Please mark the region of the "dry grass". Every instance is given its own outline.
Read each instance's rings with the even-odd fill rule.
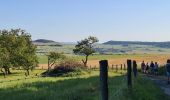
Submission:
[[[115,65],[119,65],[120,67],[120,64],[126,64],[127,59],[129,59],[136,60],[139,65],[144,59],[145,62],[149,62],[150,63],[152,61],[157,62],[161,65],[167,64],[166,63],[167,59],[170,59],[170,54],[148,54],[146,55],[122,55],[124,56],[120,55],[121,56],[117,55],[116,56],[112,55],[114,56],[109,55],[108,58],[106,57],[108,56],[102,55],[97,55],[95,58],[96,59],[92,59],[95,57],[94,56],[89,58],[88,65],[88,66],[95,67],[95,66],[98,67],[99,65],[99,61],[103,59],[106,59],[109,61],[109,66]],[[45,69],[47,68],[47,64],[39,64],[39,68],[42,69],[42,68]]]

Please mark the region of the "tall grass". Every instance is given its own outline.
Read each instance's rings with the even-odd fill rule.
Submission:
[[[79,76],[73,77],[60,77],[54,78],[48,77],[42,78],[44,77],[33,79],[23,80],[11,82],[8,82],[0,83],[0,100],[101,100],[100,89],[99,75],[99,71],[90,71],[90,72]],[[109,100],[169,100],[169,97],[164,94],[162,90],[151,81],[146,79],[144,76],[140,76],[136,79],[134,79],[133,83],[133,87],[131,91],[129,91],[126,85],[126,76],[122,75],[119,73],[114,73],[114,71],[109,71],[109,76],[108,80],[109,88]],[[18,74],[15,75],[19,75],[19,72]]]

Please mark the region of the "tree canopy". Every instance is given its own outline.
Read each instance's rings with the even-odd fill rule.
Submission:
[[[86,65],[87,67],[88,56],[94,53],[95,53],[95,49],[93,48],[95,43],[99,41],[96,37],[90,36],[89,37],[84,39],[85,40],[78,41],[76,47],[75,45],[75,49],[73,49],[73,51],[76,55],[77,54],[85,55],[87,57],[84,59],[82,59],[82,61],[85,67]]]
[[[56,65],[57,60],[64,59],[65,57],[66,56],[62,54],[64,53],[52,52],[51,52],[47,55],[48,59],[48,70],[50,70],[53,65]]]
[[[36,46],[32,43],[31,36],[30,34],[23,30],[19,29],[12,29],[10,30],[0,30],[0,65],[1,69],[4,68],[5,72],[5,74],[10,74],[9,68],[12,67],[22,67],[28,71],[30,69],[32,69],[37,66],[38,62],[36,54]],[[29,72],[28,73],[29,75]]]

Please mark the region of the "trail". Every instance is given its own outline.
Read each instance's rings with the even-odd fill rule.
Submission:
[[[170,84],[167,84],[167,80],[165,76],[156,76],[148,75],[148,78],[153,81],[159,86],[162,88],[160,89],[163,89],[165,94],[169,95],[170,97]]]

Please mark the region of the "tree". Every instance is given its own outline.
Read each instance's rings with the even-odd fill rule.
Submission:
[[[23,42],[19,45],[22,45],[21,50],[20,52],[23,52],[19,54],[22,54],[18,56],[17,57],[19,58],[17,62],[19,63],[17,64],[21,66],[27,71],[27,75],[29,75],[29,70],[33,70],[37,65],[38,67],[38,59],[36,53],[36,46],[32,43],[31,36],[28,34],[22,34],[20,37],[20,41],[21,41]]]
[[[75,45],[75,49],[73,49],[73,52],[76,54],[80,54],[85,55],[85,59],[82,59],[82,61],[84,65],[84,67],[87,67],[87,64],[89,55],[93,54],[94,53],[95,53],[94,47],[93,49],[95,43],[99,41],[96,37],[90,36],[89,37],[84,39],[85,40],[78,41],[76,47]]]
[[[58,59],[59,60],[66,58],[64,57],[66,56],[62,54],[64,53],[51,52],[47,55],[48,59],[48,72],[51,68],[51,67],[55,65]]]
[[[36,54],[36,46],[32,43],[31,36],[31,35],[23,30],[19,29],[13,29],[9,30],[0,30],[0,63],[1,69],[4,68],[5,72],[5,74],[10,74],[10,72],[9,68],[12,67],[20,67],[20,66],[27,70],[28,75],[29,73],[29,69],[33,69],[36,65],[37,67],[38,62]]]
[[[9,54],[7,54],[6,50],[7,49],[0,48],[0,69],[4,76],[5,79],[6,75],[7,73],[8,75],[6,68],[3,66],[6,65],[6,66],[10,65],[8,61],[9,61]],[[3,70],[4,68],[5,70],[6,71]],[[6,53],[4,53],[5,51]]]
[[[16,52],[15,53],[16,49],[16,40],[17,36],[16,31],[17,33],[18,29],[16,30],[11,29],[10,31],[6,30],[4,30],[0,31],[0,41],[1,55],[1,59],[0,59],[2,63],[1,64],[2,67],[0,68],[4,68],[5,72],[5,74],[11,74],[10,70],[8,69],[12,66],[16,64],[13,63],[15,63],[14,59],[13,59]]]

